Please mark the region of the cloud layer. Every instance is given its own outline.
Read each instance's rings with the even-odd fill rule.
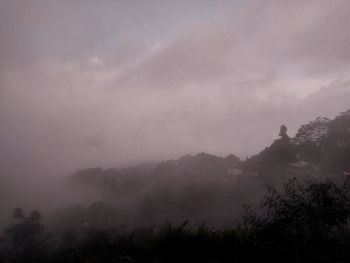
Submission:
[[[98,165],[123,165],[137,162],[173,158],[183,154],[204,151],[223,155],[232,152],[244,158],[262,149],[276,137],[280,124],[286,124],[292,133],[302,124],[320,115],[331,117],[349,107],[350,95],[350,32],[347,27],[350,10],[350,2],[345,0],[323,1],[268,0],[244,2],[218,1],[216,5],[209,1],[152,1],[145,4],[116,1],[51,1],[1,1],[0,108],[1,132],[0,162],[5,171],[20,172],[64,174],[76,168]]]

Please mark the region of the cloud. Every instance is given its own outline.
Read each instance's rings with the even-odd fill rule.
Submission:
[[[215,19],[191,19],[191,10],[200,13],[199,1],[188,6],[187,15],[172,16],[169,22],[164,15],[175,9],[184,11],[183,3],[169,5],[154,1],[149,6],[106,1],[101,4],[63,1],[59,2],[33,1],[34,7],[20,1],[4,2],[7,13],[0,27],[1,37],[6,40],[0,44],[1,61],[0,119],[3,127],[0,132],[0,163],[7,169],[45,173],[64,174],[77,168],[96,165],[114,166],[144,161],[175,158],[183,154],[204,151],[223,155],[232,152],[244,158],[262,149],[276,137],[281,124],[286,124],[292,133],[302,124],[321,114],[331,117],[346,108],[349,96],[349,51],[350,39],[346,24],[350,9],[349,1],[288,1],[266,0],[232,6],[232,13],[217,8]],[[209,14],[210,5],[203,4],[203,13]]]

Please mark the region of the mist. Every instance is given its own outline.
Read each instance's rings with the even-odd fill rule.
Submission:
[[[299,125],[319,115],[331,117],[346,108],[349,94],[348,75],[348,54],[349,34],[345,26],[349,8],[347,1],[307,1],[301,4],[291,1],[281,4],[276,1],[261,1],[247,4],[240,1],[209,3],[152,1],[147,4],[104,1],[100,4],[62,1],[49,3],[42,1],[2,1],[1,16],[1,119],[2,163],[17,162],[15,166],[52,174],[63,175],[77,168],[98,165],[125,165],[145,161],[166,159],[203,151],[222,155],[233,152],[243,158],[257,152],[273,139],[274,130],[287,120],[290,128],[294,133]],[[326,103],[331,95],[338,103]]]
[[[294,176],[306,173],[293,171],[293,163],[308,162],[319,170],[307,173],[313,178],[338,177],[346,172],[347,151],[329,148],[326,154],[338,159],[329,161],[321,158],[325,152],[316,147],[338,135],[333,129],[338,125],[339,116],[350,108],[350,32],[347,27],[350,14],[350,2],[346,0],[283,0],[159,1],[88,1],[0,0],[0,215],[0,230],[11,222],[11,211],[16,207],[42,211],[49,225],[54,225],[52,217],[62,218],[78,207],[85,218],[76,224],[82,224],[92,209],[107,209],[98,201],[121,211],[114,223],[119,225],[128,224],[133,226],[160,223],[170,218],[177,222],[188,220],[218,226],[229,222],[240,223],[244,212],[240,207],[246,203],[255,209],[267,191],[268,184],[282,190],[284,181]],[[285,163],[276,165],[272,157],[276,141],[282,140],[280,126],[286,124],[294,158]],[[320,141],[312,141],[316,148],[301,148],[302,127],[309,123],[331,132]],[[230,153],[238,159],[230,163]],[[207,200],[208,206],[202,205],[201,200]]]

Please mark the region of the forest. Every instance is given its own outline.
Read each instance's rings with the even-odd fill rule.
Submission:
[[[261,152],[245,160],[241,160],[233,154],[221,157],[205,153],[183,156],[176,160],[170,160],[159,163],[148,163],[122,168],[109,168],[95,167],[78,170],[65,178],[64,183],[69,190],[90,197],[83,202],[76,202],[50,213],[36,210],[28,210],[24,207],[14,207],[11,223],[5,227],[0,239],[0,262],[181,262],[253,262],[264,260],[271,262],[350,262],[350,228],[349,224],[350,206],[350,110],[338,114],[334,119],[318,118],[300,127],[295,136],[290,138],[286,124],[281,126],[275,140]]]

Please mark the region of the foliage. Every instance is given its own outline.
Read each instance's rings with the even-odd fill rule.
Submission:
[[[41,222],[41,214],[35,210],[30,213],[29,216],[25,216],[21,208],[14,209],[13,217],[18,222],[6,229],[4,237],[2,241],[2,254],[6,255],[7,262],[14,262],[18,261],[25,260],[25,262],[40,262],[46,258],[46,255],[49,251],[49,240],[48,236],[43,233],[43,226]]]
[[[294,260],[305,260],[305,258],[311,256],[315,259],[324,253],[328,256],[332,254],[332,247],[335,243],[334,238],[345,227],[349,217],[349,185],[348,181],[339,186],[329,180],[322,182],[308,181],[302,184],[295,178],[288,181],[284,186],[284,191],[279,192],[272,188],[262,202],[261,205],[263,213],[259,215],[249,210],[245,217],[245,225],[254,235],[254,239],[257,245],[262,250],[273,255],[275,250],[280,252],[275,256],[286,254],[291,256],[295,256]],[[293,251],[293,255],[289,253]]]
[[[187,221],[180,224],[174,224],[169,221],[156,228],[145,228],[128,231],[114,228],[95,228],[91,227],[81,230],[69,229],[57,242],[57,247],[47,240],[42,239],[43,229],[40,222],[41,218],[39,212],[34,212],[27,218],[20,209],[15,209],[14,216],[18,222],[6,230],[4,238],[8,247],[7,250],[2,249],[0,255],[4,262],[137,262],[253,262],[259,260],[268,260],[272,262],[326,262],[347,261],[350,257],[349,253],[344,252],[344,248],[350,244],[350,237],[346,225],[349,215],[349,183],[337,184],[330,181],[300,183],[297,179],[292,179],[285,184],[283,191],[279,192],[271,188],[268,195],[261,202],[261,212],[252,212],[248,207],[242,226],[228,226],[220,229],[207,227],[203,225],[194,226]]]

